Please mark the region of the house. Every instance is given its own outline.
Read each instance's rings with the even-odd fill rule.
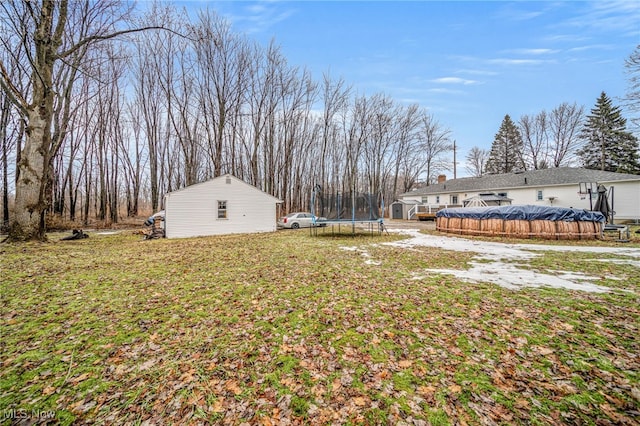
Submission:
[[[277,206],[282,201],[231,175],[227,174],[207,181],[189,186],[179,190],[168,193],[165,197],[165,232],[167,238],[177,238],[214,235],[240,233],[272,232],[276,230]]]
[[[608,190],[610,201],[613,205],[616,220],[640,220],[640,175],[636,175],[578,168],[565,167],[474,177],[470,177],[448,180],[441,175],[438,183],[399,195],[399,200],[406,202],[419,202],[423,212],[426,208],[431,211],[446,207],[461,207],[466,200],[474,199],[485,193],[492,193],[497,196],[511,199],[511,205],[529,205],[552,206],[592,210],[598,195],[597,190],[598,185],[604,185]]]

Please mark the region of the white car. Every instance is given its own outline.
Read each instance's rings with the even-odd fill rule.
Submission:
[[[277,223],[278,228],[288,228],[295,229],[307,227],[322,226],[326,226],[326,223],[321,223],[322,221],[326,221],[326,219],[322,217],[316,217],[314,222],[314,217],[311,213],[305,212],[295,212],[280,218]]]

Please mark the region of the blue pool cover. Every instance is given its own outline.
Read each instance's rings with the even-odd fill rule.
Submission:
[[[606,221],[605,217],[602,213],[588,210],[557,207],[526,205],[513,205],[507,206],[460,208],[447,208],[440,210],[436,213],[436,217],[457,218],[490,219],[519,220],[579,221],[600,222],[604,223]]]

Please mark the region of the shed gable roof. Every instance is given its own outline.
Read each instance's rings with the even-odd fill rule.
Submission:
[[[272,198],[275,203],[282,203],[282,201],[275,197],[246,182],[230,174],[226,174],[208,180],[203,182],[197,183],[171,192],[166,194],[167,197],[172,195],[171,194],[188,191],[192,189],[197,186],[206,185],[216,184],[220,182],[229,178],[235,181],[252,189],[258,193],[267,197]]]
[[[441,193],[496,190],[515,188],[578,184],[582,182],[591,182],[640,181],[640,175],[636,175],[578,168],[563,167],[512,173],[454,179],[440,183],[421,188],[415,191],[402,194],[400,196],[416,196]]]

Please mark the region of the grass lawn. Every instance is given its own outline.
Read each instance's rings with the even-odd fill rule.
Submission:
[[[534,267],[602,275],[600,284],[615,289],[607,294],[542,288],[513,291],[489,284],[470,284],[448,275],[430,274],[416,281],[415,272],[428,268],[463,269],[474,254],[435,249],[406,249],[378,244],[401,236],[310,236],[306,230],[254,235],[147,241],[129,233],[96,235],[81,241],[0,245],[1,306],[0,377],[0,424],[10,424],[23,418],[65,424],[389,424],[638,424],[640,417],[640,269],[632,265],[594,261],[593,253],[543,253]],[[620,282],[610,278],[612,270],[626,279],[622,291]],[[373,263],[360,252],[343,247],[365,247]]]

